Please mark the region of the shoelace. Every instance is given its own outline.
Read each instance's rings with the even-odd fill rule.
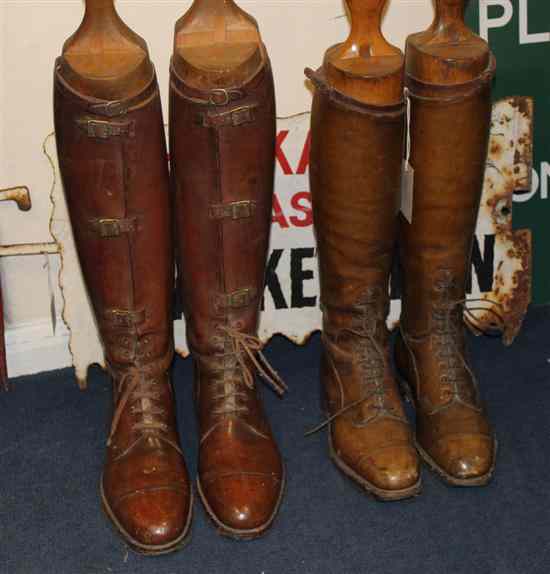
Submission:
[[[366,368],[364,374],[365,387],[368,389],[374,385],[374,389],[365,395],[343,407],[303,435],[307,437],[326,427],[335,419],[356,407],[376,396],[384,398],[385,392],[384,384],[385,366],[385,356],[384,351],[376,339],[372,331],[349,328],[342,329],[360,338],[365,338],[370,342],[378,357],[374,361],[369,357],[370,351],[369,347],[364,347],[361,361]],[[373,408],[384,411],[385,405],[373,405]]]
[[[107,444],[110,445],[118,427],[123,413],[130,401],[133,403],[132,409],[134,414],[142,414],[142,420],[134,425],[133,429],[137,430],[158,431],[163,431],[167,430],[167,425],[155,417],[165,414],[163,409],[154,404],[154,401],[159,398],[159,392],[153,388],[157,383],[153,377],[148,378],[141,372],[134,368],[123,375],[118,383],[119,390],[122,389],[121,395],[114,413],[110,432]],[[139,408],[134,407],[136,403],[140,404]],[[143,400],[149,400],[144,406]]]
[[[461,380],[462,368],[469,373],[472,383],[477,386],[475,375],[469,366],[457,341],[459,335],[463,316],[466,323],[479,334],[490,335],[489,331],[479,325],[474,311],[483,311],[492,314],[497,320],[494,329],[502,328],[504,321],[502,316],[493,308],[480,306],[479,303],[487,303],[502,308],[501,303],[488,299],[461,299],[447,301],[437,304],[434,308],[432,314],[436,331],[435,339],[438,343],[437,357],[442,361],[446,372],[442,382],[451,384],[456,395],[460,395],[458,387]],[[479,304],[474,307],[469,307],[468,303]],[[453,312],[455,316],[453,321]]]
[[[242,370],[245,383],[251,390],[254,386],[254,376],[246,363],[245,356],[249,358],[262,378],[274,389],[277,394],[282,395],[289,389],[286,384],[275,370],[270,364],[264,354],[262,353],[263,345],[259,338],[242,332],[236,329],[222,325],[221,330],[229,336],[232,342],[234,354]]]
[[[452,328],[451,316],[454,309],[458,307],[463,311],[468,319],[468,324],[480,334],[488,335],[488,332],[477,324],[477,319],[474,314],[474,311],[484,311],[493,314],[497,320],[495,329],[502,327],[504,321],[501,315],[493,309],[480,306],[474,307],[467,307],[467,302],[478,303],[482,302],[494,305],[501,308],[501,304],[495,301],[488,299],[462,299],[445,304],[445,312],[443,318],[444,328],[441,334],[445,340],[442,340],[442,349],[450,348],[456,352],[460,359],[460,365],[464,367],[470,374],[475,385],[476,380],[473,373],[462,354],[456,343],[455,331]],[[306,437],[314,434],[328,425],[335,419],[365,402],[381,392],[378,387],[375,390],[338,410],[338,411],[304,434]],[[383,351],[380,347],[373,334],[360,331],[353,329],[345,329],[349,332],[358,336],[367,337],[380,355],[384,364],[385,359]],[[450,370],[456,375],[455,364],[451,361],[449,364]],[[451,359],[451,354],[445,358]],[[449,342],[448,346],[443,343]]]
[[[270,364],[262,352],[263,344],[257,337],[227,326],[221,326],[220,330],[227,335],[231,343],[232,348],[229,356],[234,357],[239,372],[245,385],[249,389],[254,389],[254,375],[247,360],[247,358],[263,380],[280,396],[284,394],[288,387],[277,372]],[[231,398],[235,398],[243,395],[238,388],[238,380],[234,380],[230,392],[224,387],[223,392],[215,398],[226,402]],[[217,414],[227,414],[231,412],[244,412],[246,408],[235,405],[230,408],[222,407],[214,411]],[[232,381],[224,381],[223,385]]]

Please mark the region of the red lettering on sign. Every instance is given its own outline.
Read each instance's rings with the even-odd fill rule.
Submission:
[[[309,130],[299,162],[296,172],[296,174],[304,174],[306,170],[309,166],[309,162],[311,139],[311,133]]]
[[[294,216],[290,216],[290,222],[297,227],[306,227],[312,224],[311,193],[304,191],[295,194],[291,200],[291,204],[294,209],[302,214],[302,217]]]
[[[277,223],[283,228],[288,228],[289,224],[284,214],[278,198],[276,194],[274,194],[272,204],[272,222]]]
[[[276,157],[282,170],[285,175],[293,175],[292,169],[281,147],[282,144],[288,135],[289,131],[287,130],[281,130],[277,135],[276,140],[276,144],[275,149]]]

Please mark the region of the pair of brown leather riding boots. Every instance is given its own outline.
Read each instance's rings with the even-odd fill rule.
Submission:
[[[55,125],[60,166],[79,258],[105,350],[106,362],[113,380],[114,410],[101,489],[104,510],[128,543],[139,552],[154,554],[173,551],[186,540],[192,517],[192,494],[176,426],[173,394],[168,371],[173,357],[172,298],[175,244],[189,345],[195,361],[195,395],[201,435],[197,488],[206,511],[222,533],[239,538],[254,538],[269,528],[280,504],[285,481],[282,461],[257,395],[254,375],[259,374],[280,393],[285,386],[263,357],[257,331],[271,219],[275,137],[274,90],[268,58],[246,81],[204,90],[188,82],[171,67],[169,124],[171,168],[169,173],[158,86],[154,74],[145,88],[132,97],[115,101],[88,97],[67,83],[59,60],[55,72]],[[421,490],[418,454],[448,482],[455,485],[485,485],[493,472],[496,444],[477,393],[474,375],[466,359],[462,311],[486,153],[490,112],[491,59],[484,72],[473,80],[446,85],[430,84],[410,73],[406,78],[411,102],[411,164],[415,171],[412,219],[398,218],[405,108],[399,88],[399,101],[387,105],[367,103],[334,88],[324,70],[308,73],[316,88],[312,110],[311,185],[320,264],[323,317],[322,383],[326,392],[331,454],[340,469],[380,499],[395,500],[416,494]],[[403,312],[395,352],[396,366],[417,407],[415,439],[406,418],[391,361],[387,326],[389,273],[398,234],[404,274]],[[440,40],[425,42],[430,59],[435,46],[457,46]],[[402,69],[398,66],[388,85],[400,87]],[[368,14],[380,17],[383,3],[379,0]],[[381,56],[391,68],[398,59],[393,53]],[[339,63],[348,74],[350,57]],[[344,83],[358,80],[353,69]],[[373,70],[381,70],[376,55]],[[375,88],[385,79],[374,77]]]
[[[326,398],[331,456],[339,469],[381,500],[396,500],[419,494],[421,487],[419,456],[451,486],[485,485],[490,479],[495,465],[496,442],[479,397],[475,377],[465,355],[465,333],[463,317],[473,238],[481,195],[491,115],[491,83],[495,61],[486,49],[482,54],[488,59],[482,73],[468,80],[454,79],[470,72],[467,55],[458,39],[445,37],[457,30],[437,20],[426,33],[414,35],[407,45],[405,81],[410,102],[410,164],[414,170],[414,192],[411,215],[399,213],[406,107],[403,90],[398,91],[400,100],[387,105],[366,103],[334,87],[328,77],[331,56],[339,47],[328,49],[322,69],[306,72],[315,87],[312,115],[310,178],[319,259],[323,316],[322,384]],[[389,334],[386,324],[389,307],[389,279],[396,242],[403,270],[402,314],[392,363]],[[380,90],[386,78],[376,76],[376,67],[392,60],[374,59],[372,76],[354,77],[349,59],[342,62],[343,89],[367,80]],[[416,432],[412,431],[403,407],[398,381],[416,406]],[[432,83],[425,78],[439,66],[443,80]],[[475,36],[471,48],[482,42]],[[396,64],[396,84],[401,72]],[[426,64],[421,68],[419,52]]]
[[[195,392],[200,431],[198,492],[207,511],[221,532],[239,538],[253,538],[268,528],[278,508],[284,485],[283,464],[257,393],[254,374],[259,373],[281,392],[284,386],[263,358],[256,334],[270,229],[274,163],[275,121],[273,79],[268,61],[243,85],[201,91],[186,84],[172,68],[170,87],[170,141],[171,169],[169,173],[159,92],[155,76],[141,93],[124,101],[102,101],[79,94],[63,78],[58,63],[55,75],[55,122],[59,161],[80,262],[97,321],[114,390],[114,412],[100,491],[105,511],[127,542],[139,552],[157,554],[174,550],[186,540],[192,516],[192,493],[176,425],[173,394],[168,371],[173,358],[172,297],[174,282],[173,238],[177,249],[179,284],[184,299],[188,343],[195,360]]]

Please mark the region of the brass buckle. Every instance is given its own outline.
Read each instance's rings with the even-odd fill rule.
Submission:
[[[112,134],[111,124],[107,121],[99,120],[88,120],[86,125],[87,131],[89,137],[96,137],[102,139],[108,139]]]
[[[210,91],[209,103],[213,105],[224,106],[230,102],[242,98],[245,94],[241,90],[235,89],[216,88]],[[223,98],[217,99],[219,94]]]
[[[129,218],[105,218],[93,219],[90,221],[91,229],[97,233],[102,238],[108,238],[120,236],[123,233],[128,233],[138,231],[139,227],[138,224],[138,220],[136,216]]]
[[[233,202],[225,204],[216,204],[210,206],[210,217],[213,219],[221,219],[228,218],[232,220],[236,220],[251,217],[255,210],[256,202],[251,200],[244,200],[242,201]]]
[[[99,219],[97,222],[97,228],[99,236],[103,238],[110,237],[115,237],[121,235],[121,229],[119,221],[116,219],[106,219]]]
[[[109,117],[113,117],[122,115],[127,114],[128,108],[125,102],[119,101],[109,101],[109,102],[98,104],[92,105],[89,107],[90,111],[93,111],[105,114]]]
[[[210,104],[222,106],[228,104],[230,100],[229,93],[226,89],[222,88],[212,89],[210,95],[209,100]],[[223,99],[220,102],[216,97],[218,94],[222,96]]]
[[[255,206],[255,202],[246,200],[244,201],[234,202],[229,204],[230,210],[230,215],[232,220],[251,217],[254,211]]]
[[[249,305],[254,298],[255,294],[255,289],[251,288],[243,288],[238,290],[231,293],[227,294],[227,306],[231,308],[240,308]]]
[[[98,120],[87,117],[76,120],[77,125],[84,130],[88,137],[103,139],[107,139],[114,136],[123,136],[134,137],[135,133],[135,125],[134,121],[115,122],[104,120]]]
[[[144,309],[136,310],[128,310],[111,308],[104,311],[101,318],[108,323],[116,327],[124,327],[126,328],[136,326],[144,322],[146,318],[146,313]]]
[[[252,108],[247,106],[243,106],[232,111],[231,115],[232,125],[236,127],[237,126],[253,121]]]

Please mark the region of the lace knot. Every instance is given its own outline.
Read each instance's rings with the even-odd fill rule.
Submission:
[[[278,395],[283,395],[288,388],[284,381],[270,364],[264,354],[262,353],[263,345],[258,337],[243,332],[228,326],[220,326],[219,328],[228,338],[231,343],[232,349],[232,353],[242,374],[245,385],[250,389],[254,388],[254,375],[249,366],[247,358],[264,381],[269,384]]]

